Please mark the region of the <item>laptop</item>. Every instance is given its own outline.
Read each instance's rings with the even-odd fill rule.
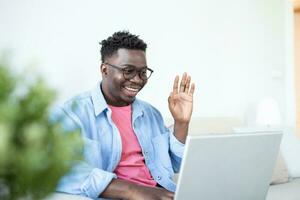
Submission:
[[[282,132],[264,132],[236,134],[223,134],[199,136],[188,136],[178,180],[175,196],[175,200],[265,200],[278,154],[282,136]]]

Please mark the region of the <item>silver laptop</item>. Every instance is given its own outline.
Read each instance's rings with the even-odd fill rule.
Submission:
[[[257,133],[230,134],[218,135],[194,136],[188,136],[185,150],[179,175],[177,187],[175,194],[175,200],[265,200],[278,153],[282,136],[282,132],[261,132]]]

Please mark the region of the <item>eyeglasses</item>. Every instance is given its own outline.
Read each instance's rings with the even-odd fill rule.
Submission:
[[[127,80],[129,80],[133,78],[138,74],[141,80],[142,79],[143,81],[147,81],[150,77],[153,72],[153,70],[147,67],[143,67],[143,68],[139,70],[138,71],[136,67],[131,65],[127,65],[124,67],[113,65],[109,63],[103,63],[114,68],[122,71],[123,73],[124,78]]]

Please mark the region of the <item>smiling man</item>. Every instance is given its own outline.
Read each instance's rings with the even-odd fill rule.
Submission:
[[[149,104],[135,97],[146,84],[153,72],[147,65],[146,56],[146,43],[137,36],[125,31],[114,33],[112,36],[101,42],[101,52],[102,60],[101,67],[102,81],[92,91],[84,93],[73,98],[64,104],[57,114],[62,113],[67,116],[64,120],[64,127],[69,129],[80,127],[82,136],[85,142],[85,148],[84,153],[85,161],[75,166],[69,174],[61,179],[57,191],[85,196],[92,198],[139,199],[173,199],[176,186],[172,179],[174,172],[178,172],[180,165],[193,107],[193,95],[195,87],[191,82],[191,77],[184,73],[179,84],[179,77],[176,76],[173,85],[173,90],[168,99],[170,111],[174,119],[174,131],[172,132],[164,126],[163,119],[159,111]]]

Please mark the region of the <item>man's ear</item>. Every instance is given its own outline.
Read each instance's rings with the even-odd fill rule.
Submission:
[[[106,75],[107,75],[107,66],[106,65],[102,63],[100,67],[101,73],[103,76]]]

